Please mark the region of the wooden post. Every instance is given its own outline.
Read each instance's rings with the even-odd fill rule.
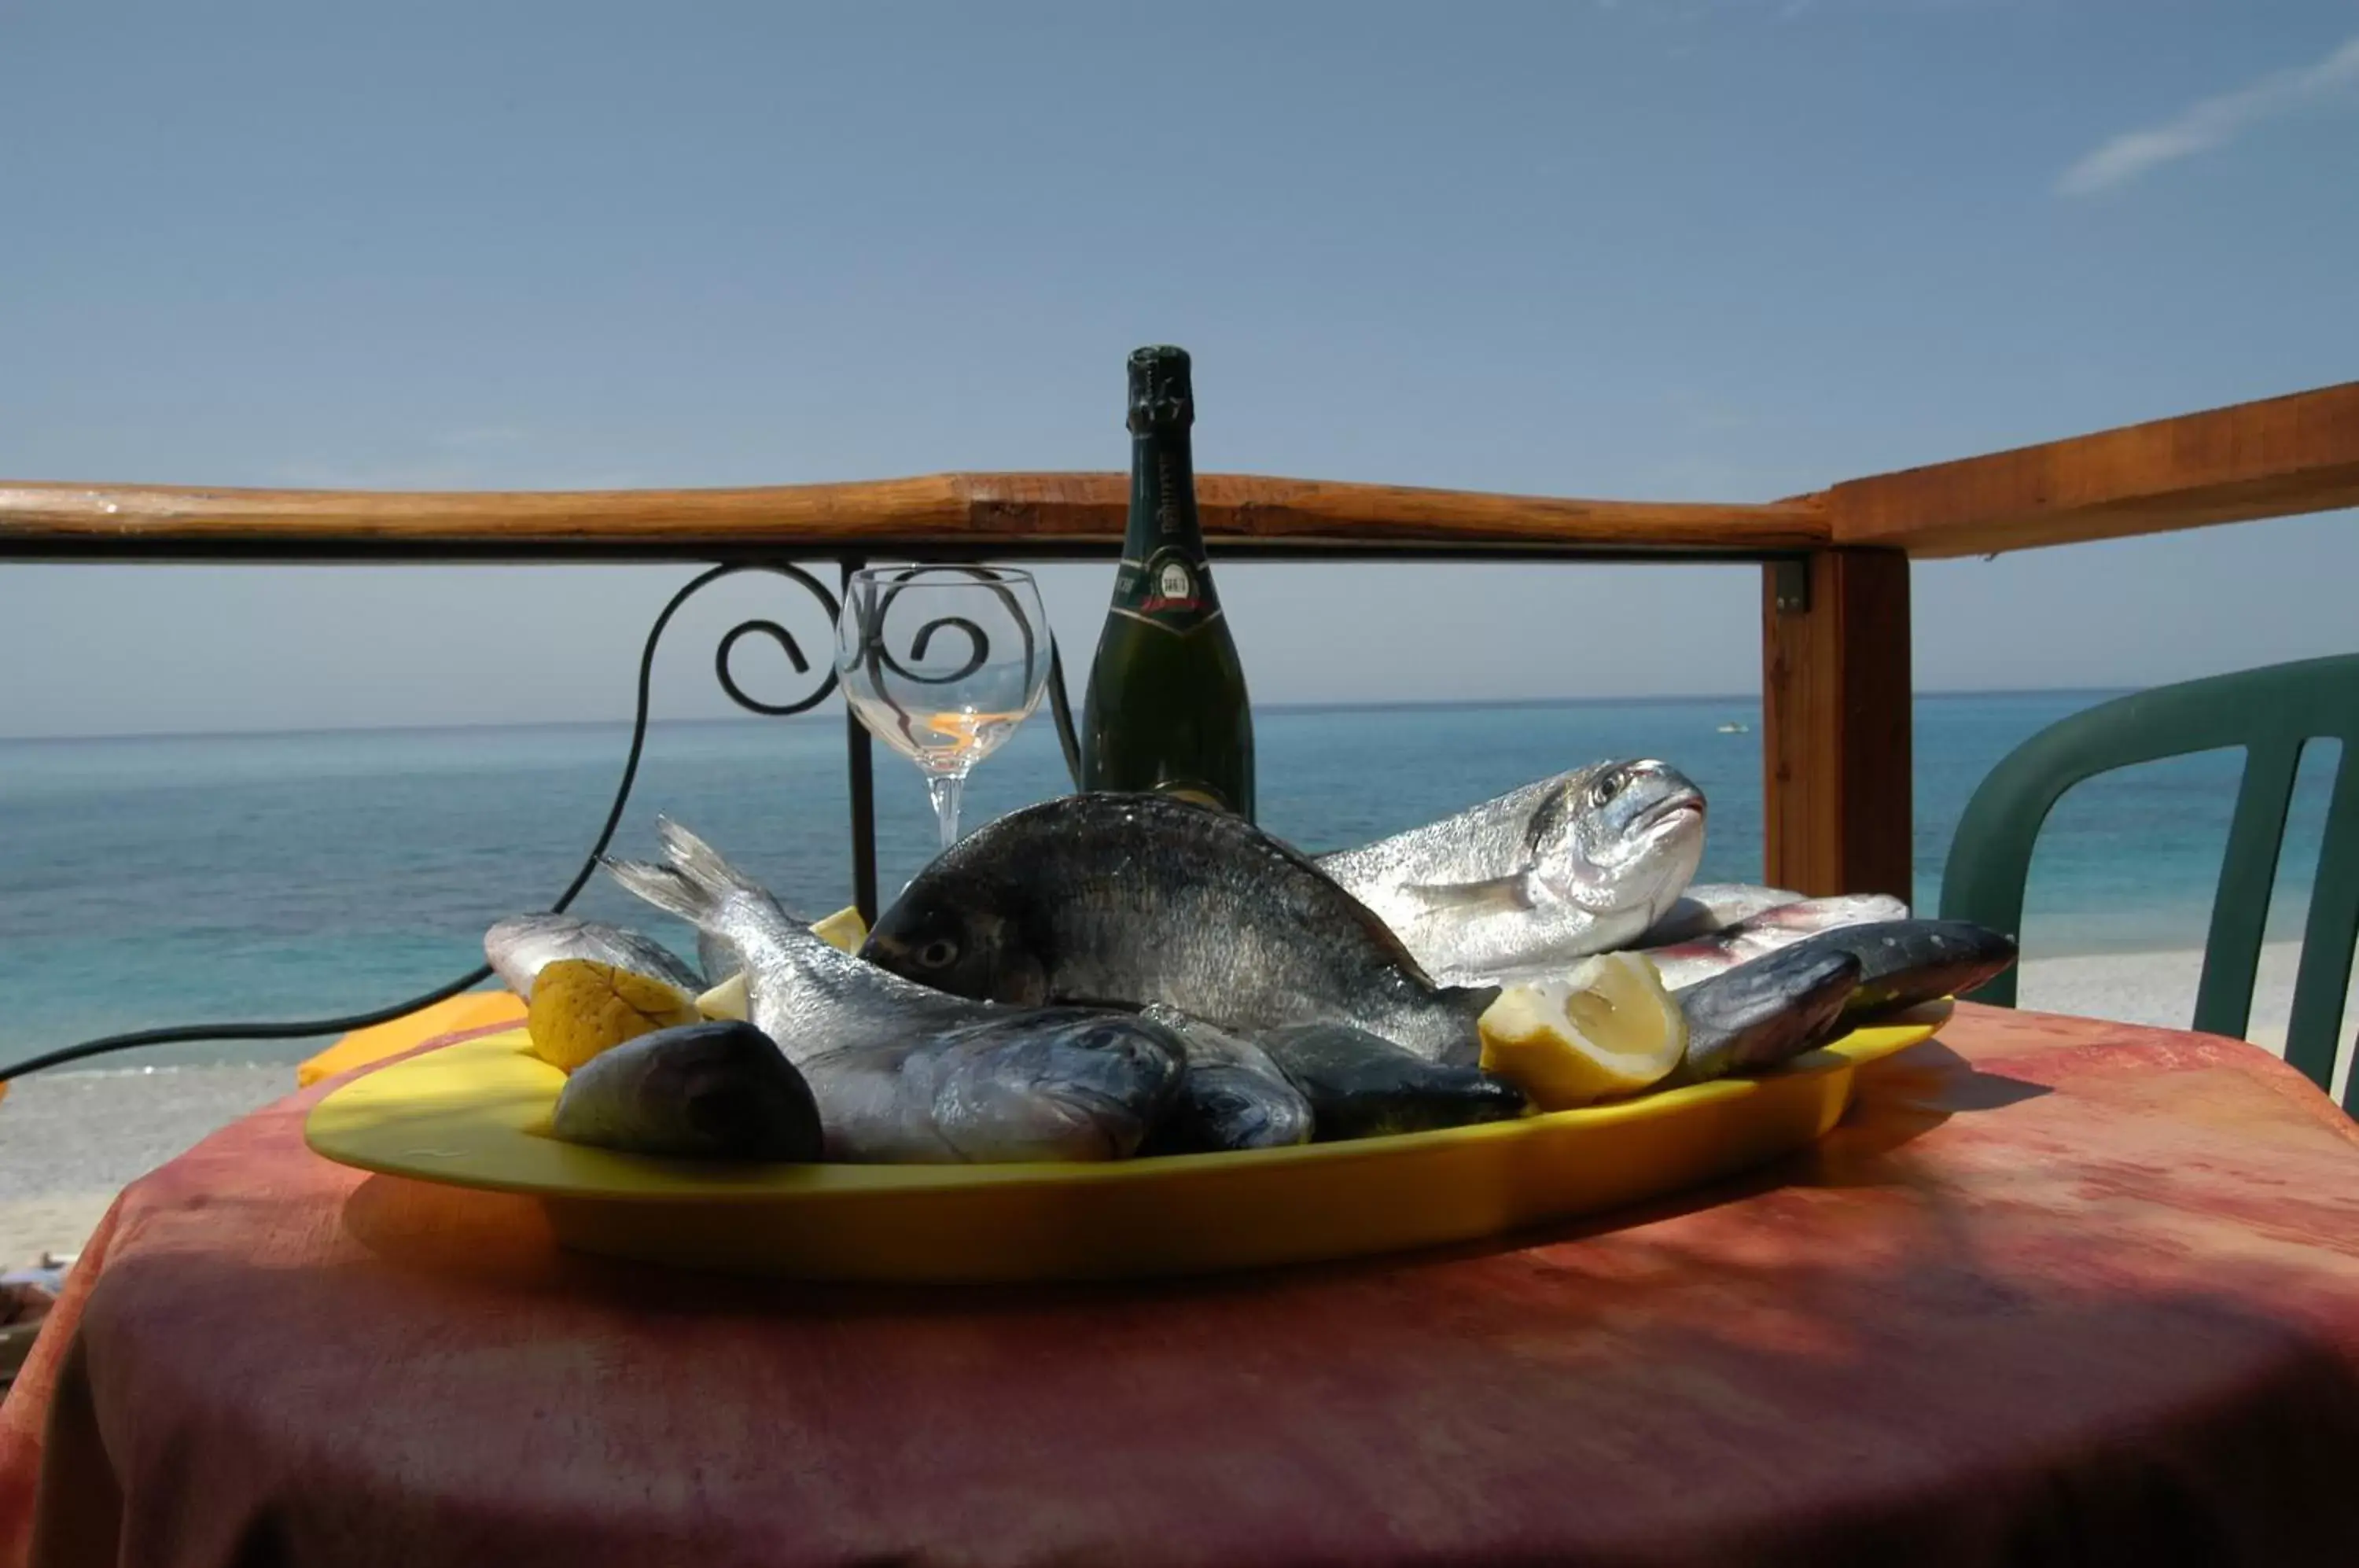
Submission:
[[[1812,552],[1803,561],[1765,565],[1763,614],[1765,866],[1767,882],[1813,896],[1885,892],[1913,901],[1911,691],[1908,556],[1891,549],[1831,549]]]

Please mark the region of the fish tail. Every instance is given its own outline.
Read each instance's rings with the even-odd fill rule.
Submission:
[[[786,911],[760,884],[734,866],[709,844],[669,818],[658,817],[658,835],[669,866],[611,858],[602,863],[623,887],[659,909],[683,920],[732,951],[737,967],[744,967],[745,943],[764,932],[788,932],[791,938],[817,942],[808,932],[807,922]]]
[[[605,858],[601,861],[609,874],[622,887],[658,908],[705,931],[717,914],[714,900],[706,888],[677,868],[643,862]]]
[[[658,836],[666,857],[678,871],[712,898],[727,892],[750,896],[767,905],[775,902],[767,889],[727,861],[717,850],[686,828],[666,817],[658,816],[657,822]]]

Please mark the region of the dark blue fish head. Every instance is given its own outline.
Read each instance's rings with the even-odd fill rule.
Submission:
[[[1184,1046],[1172,1031],[1133,1015],[1078,1007],[1027,1009],[940,1035],[919,1049],[935,1053],[933,1119],[946,1139],[961,1149],[989,1147],[995,1158],[1084,1159],[1122,1158],[1135,1154],[1179,1094],[1185,1068]]]
[[[1046,1004],[1049,988],[1045,967],[1026,942],[1013,913],[1022,907],[1019,899],[1004,894],[990,878],[938,864],[925,872],[879,918],[859,952],[863,958],[905,978],[955,996],[1028,1007]]]

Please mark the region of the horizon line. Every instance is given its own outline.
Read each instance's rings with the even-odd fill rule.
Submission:
[[[322,725],[207,730],[109,731],[77,734],[0,735],[0,745],[101,743],[171,740],[284,739],[342,735],[448,734],[487,731],[534,732],[630,728],[631,718],[529,721],[485,720],[428,724]],[[1560,706],[1627,707],[1668,703],[1735,702],[1759,710],[1762,695],[1757,691],[1672,693],[1638,696],[1537,696],[1515,698],[1334,699],[1262,703],[1256,710],[1267,713],[1353,711],[1402,712],[1469,709],[1484,711]],[[1911,698],[1943,698],[2114,694],[2136,688],[2107,685],[2061,685],[2049,687],[1994,688],[1973,687],[1917,689]],[[841,723],[841,712],[774,718],[757,714],[649,719],[647,729],[700,726]]]

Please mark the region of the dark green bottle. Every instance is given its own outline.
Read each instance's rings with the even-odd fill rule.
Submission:
[[[1208,803],[1252,819],[1255,808],[1252,724],[1243,669],[1213,585],[1195,502],[1190,430],[1194,417],[1189,356],[1178,347],[1147,347],[1128,358],[1128,427],[1132,433],[1132,480],[1124,554],[1087,688],[1081,735],[1082,788],[1091,790],[1161,791]]]

